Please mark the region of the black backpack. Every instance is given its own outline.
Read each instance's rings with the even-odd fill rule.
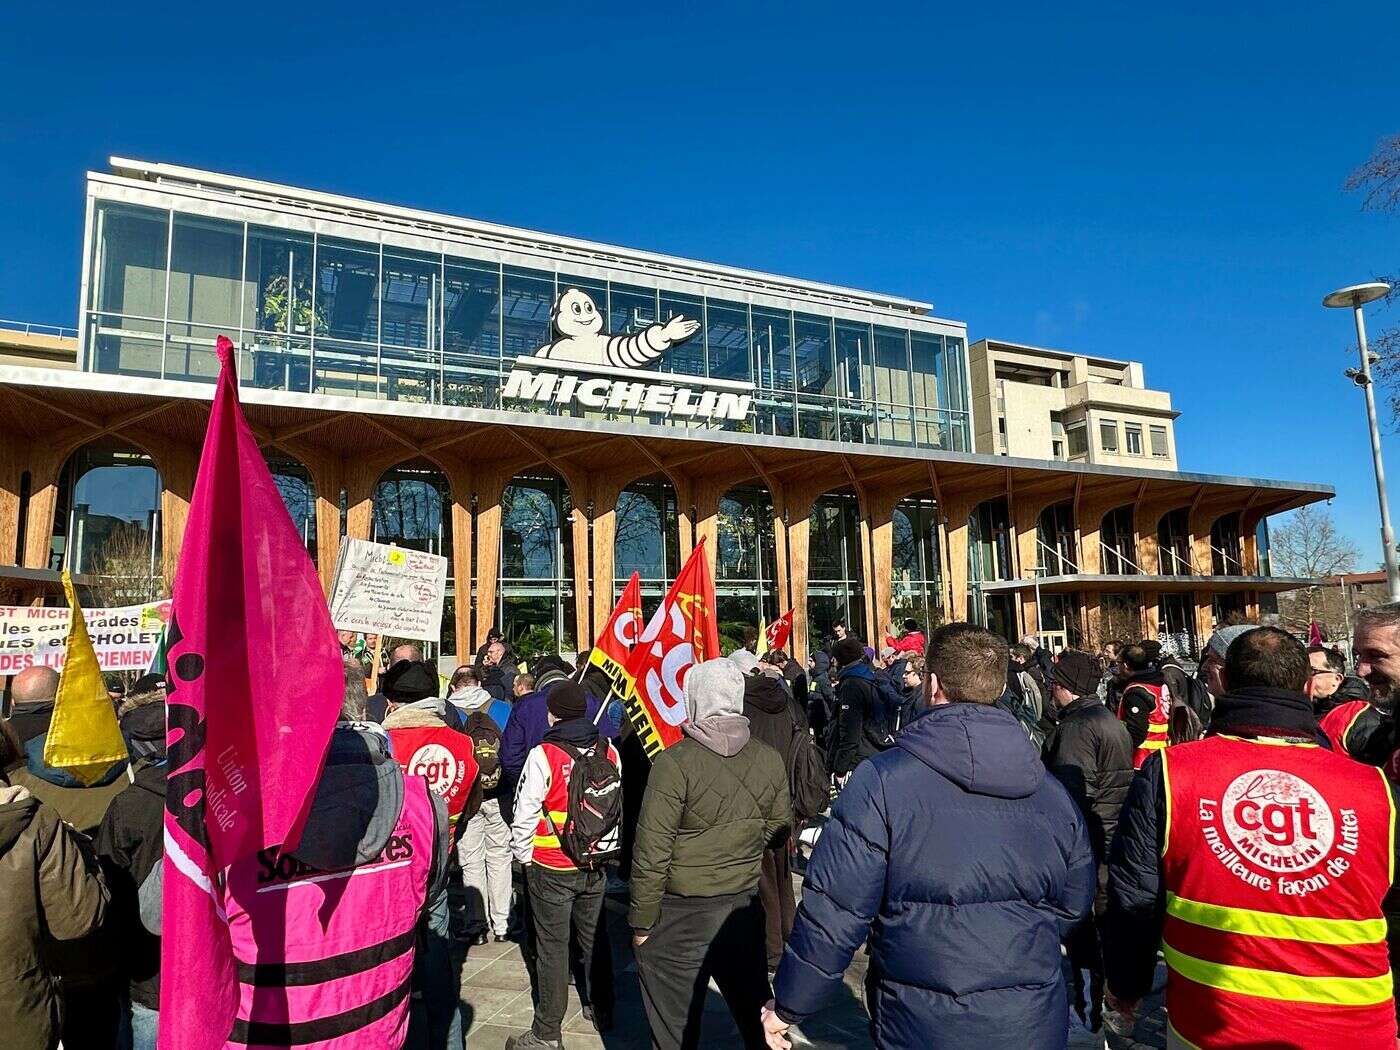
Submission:
[[[502,776],[500,757],[502,734],[494,720],[484,711],[479,710],[471,713],[467,718],[463,731],[472,739],[475,759],[479,770],[477,783],[484,792],[492,791],[499,786]]]
[[[587,751],[581,751],[569,744],[555,741],[573,760],[568,785],[565,822],[560,828],[546,809],[545,815],[566,856],[582,871],[597,871],[621,854],[619,831],[622,815],[621,770],[609,759],[606,743],[600,738]]]
[[[829,805],[831,783],[824,759],[809,731],[798,724],[794,718],[793,730],[788,746],[787,762],[791,801],[796,822],[801,823],[818,815]]]

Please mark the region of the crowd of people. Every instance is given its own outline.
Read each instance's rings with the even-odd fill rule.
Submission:
[[[655,1048],[696,1048],[710,982],[721,992],[746,1047],[788,1050],[792,1032],[828,1002],[858,951],[869,955],[864,1000],[876,1046],[1064,1048],[1073,1023],[1093,1032],[1130,1032],[1164,959],[1170,1037],[1183,1047],[1396,1047],[1391,958],[1400,945],[1393,788],[1399,762],[1400,605],[1357,615],[1352,674],[1340,649],[1305,645],[1278,627],[1228,626],[1215,631],[1193,670],[1151,639],[1051,653],[1032,635],[1013,645],[981,627],[955,622],[925,634],[913,619],[868,645],[841,624],[807,659],[745,648],[690,668],[683,739],[649,759],[600,670],[550,654],[524,665],[498,632],[444,682],[416,644],[393,647],[376,669],[362,638],[344,633],[342,708],[299,843],[234,864],[220,887],[244,992],[231,1045],[462,1048],[461,955],[488,941],[520,940],[533,987],[534,1019],[514,1050],[560,1047],[571,983],[600,1034],[614,1028],[614,957],[604,900],[624,895],[646,1022]],[[43,762],[59,675],[39,666],[12,678],[0,743],[0,1043],[20,1050],[154,1048],[160,1021],[161,882],[166,783],[164,678],[146,674],[115,701],[129,756],[88,784]],[[274,894],[341,871],[376,876],[346,879],[337,896]],[[794,857],[810,846],[800,903],[794,890]]]

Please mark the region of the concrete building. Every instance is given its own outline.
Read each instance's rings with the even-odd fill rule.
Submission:
[[[536,232],[205,171],[113,158],[110,171],[88,173],[78,337],[55,360],[0,365],[0,602],[53,598],[57,570],[98,573],[115,539],[167,582],[177,563],[216,371],[215,336],[226,333],[239,349],[241,399],[292,517],[328,584],[342,537],[367,538],[440,553],[450,560],[449,594],[439,652],[470,654],[495,624],[523,649],[587,647],[631,572],[640,572],[648,611],[701,538],[714,572],[722,636],[794,609],[794,648],[815,646],[839,618],[870,640],[899,619],[977,619],[1010,636],[1039,629],[1056,645],[1138,633],[1203,639],[1222,616],[1256,611],[1267,595],[1300,585],[1259,571],[1267,516],[1330,497],[1328,486],[1175,471],[1168,402],[1141,387],[1140,369],[1063,355],[1053,396],[1091,420],[1110,391],[1143,398],[1143,442],[1153,419],[1168,426],[1167,457],[1055,458],[1051,443],[1002,455],[972,451],[978,424],[991,418],[992,379],[971,383],[964,323],[936,316],[927,302]],[[1011,408],[1012,433],[1031,407]]]
[[[976,451],[992,454],[1171,471],[1178,469],[1173,423],[1177,415],[1168,392],[1146,389],[1141,363],[1086,356],[1070,352],[982,339],[969,346]]]

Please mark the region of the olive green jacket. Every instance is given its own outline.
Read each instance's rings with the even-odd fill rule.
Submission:
[[[649,930],[659,918],[663,894],[691,897],[719,897],[753,890],[759,882],[764,848],[781,844],[790,830],[792,815],[788,781],[782,756],[770,746],[752,737],[733,757],[724,758],[687,736],[656,758],[648,780],[636,834],[632,871],[630,923],[636,930]]]

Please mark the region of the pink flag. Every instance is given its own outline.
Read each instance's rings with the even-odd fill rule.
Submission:
[[[235,1018],[238,996],[236,970],[220,899],[220,872],[233,861],[267,847],[297,842],[342,702],[343,674],[338,645],[317,575],[239,407],[231,341],[218,339],[221,371],[207,429],[176,579],[168,635],[168,769],[162,928],[160,1048],[224,1048]]]
[[[1311,621],[1309,628],[1308,646],[1322,646],[1324,642],[1322,631],[1320,625],[1315,621]]]

